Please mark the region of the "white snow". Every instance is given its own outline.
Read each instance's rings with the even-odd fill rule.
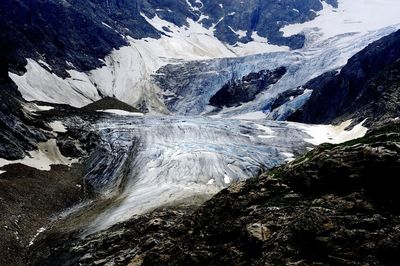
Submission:
[[[161,19],[157,15],[151,19],[147,18],[143,13],[142,15],[146,20],[146,21],[159,31],[163,31],[168,36],[164,36],[158,40],[147,38],[147,43],[143,44],[152,47],[153,57],[155,56],[173,59],[190,60],[200,60],[216,58],[233,57],[237,55],[228,49],[225,44],[218,40],[214,35],[214,28],[207,29],[201,25],[201,24],[190,19],[187,19],[188,27],[179,28],[174,24]],[[166,27],[172,32],[165,32],[162,28]]]
[[[287,157],[285,161],[287,162],[291,162],[291,161],[295,160],[295,157],[293,153],[286,152],[282,152],[281,154],[286,157]]]
[[[276,52],[289,51],[289,47],[285,46],[281,46],[269,44],[267,38],[266,38],[259,36],[257,32],[253,32],[251,38],[252,36],[253,41],[244,44],[239,42],[234,45],[229,45],[230,49],[231,50],[237,54],[243,56],[256,54]],[[245,31],[236,31],[238,32],[233,31],[237,34],[241,37],[247,36]]]
[[[312,137],[304,140],[312,144],[317,145],[324,143],[340,144],[347,141],[365,136],[369,128],[364,127],[363,124],[365,123],[366,119],[355,126],[350,130],[344,130],[352,124],[352,120],[348,120],[343,122],[339,125],[315,125],[297,124],[298,127]]]
[[[0,175],[4,173],[6,173],[6,171],[2,170],[0,170]]]
[[[51,106],[46,106],[36,105],[37,109],[40,111],[47,111],[52,110],[55,108]]]
[[[32,103],[24,103],[23,106],[24,109],[28,112],[34,115],[35,115],[36,112],[44,111],[48,111],[54,109],[54,107],[50,106],[43,106]]]
[[[206,183],[209,185],[210,185],[214,184],[215,180],[216,179],[211,179]]]
[[[65,61],[68,66],[72,68],[76,68],[75,67],[72,62],[68,61]]]
[[[230,30],[236,34],[240,38],[246,37],[247,33],[247,31],[241,30],[236,30],[236,31],[230,26],[228,26]]]
[[[73,163],[75,163],[79,160],[67,158],[62,155],[56,143],[56,139],[51,139],[46,142],[38,143],[38,150],[29,152],[29,156],[19,160],[8,160],[0,158],[0,168],[6,165],[15,164],[19,163],[40,170],[47,171],[51,170],[51,165],[58,165],[56,164],[66,165],[70,166]]]
[[[49,125],[52,129],[54,132],[63,133],[67,132],[67,129],[66,128],[61,121],[54,121],[50,123],[49,124]]]
[[[104,22],[102,22],[102,26],[103,25],[108,28],[112,29],[112,27],[106,23]]]
[[[231,183],[231,178],[227,175],[225,173],[224,177],[224,181],[226,185],[227,184]]]
[[[33,245],[36,238],[47,229],[43,227],[42,227],[40,228],[39,228],[34,236],[30,241],[28,247]]]
[[[77,107],[81,107],[90,103],[93,101],[101,99],[96,89],[93,84],[87,82],[87,79],[81,80],[86,75],[73,70],[68,70],[72,78],[63,79],[45,69],[32,59],[27,59],[26,72],[24,75],[20,76],[10,72],[9,75],[12,80],[17,84],[19,90],[23,96],[24,100],[31,101],[37,100],[47,102],[69,104]]]
[[[38,64],[39,63],[45,66],[49,69],[52,70],[51,66],[44,61],[42,60],[38,60]]]
[[[400,10],[400,1],[396,0],[339,0],[339,7],[336,9],[322,1],[324,9],[318,12],[318,17],[311,21],[300,24],[294,24],[286,26],[281,29],[285,36],[290,36],[304,31],[308,29],[319,32],[322,39],[327,39],[340,34],[352,32],[357,32],[364,33],[400,23],[400,18],[399,14]]]
[[[98,110],[98,112],[103,112],[107,113],[114,114],[122,116],[144,116],[144,114],[142,113],[136,112],[132,112],[116,109],[107,109],[105,110]]]

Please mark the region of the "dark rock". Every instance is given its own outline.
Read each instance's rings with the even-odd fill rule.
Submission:
[[[270,107],[270,110],[273,110],[288,102],[293,98],[295,98],[300,95],[304,93],[305,88],[303,87],[298,87],[300,88],[291,89],[279,94],[277,98],[273,101]]]
[[[130,105],[127,104],[115,98],[110,97],[106,97],[102,99],[93,103],[87,105],[79,109],[85,112],[95,112],[99,110],[114,109],[116,109],[131,112],[139,112],[139,110]]]
[[[73,140],[67,139],[60,139],[62,140],[57,140],[57,146],[59,147],[61,154],[67,157],[74,158],[79,158],[83,156],[84,155],[84,151],[79,147],[77,142]]]
[[[398,103],[399,97],[400,75],[399,71],[400,65],[400,31],[398,31],[373,43],[351,58],[339,73],[327,73],[309,82],[305,87],[313,90],[311,97],[307,103],[290,117],[289,120],[310,123],[328,123],[342,119],[355,118],[358,122],[368,117],[367,125],[379,124],[400,116],[400,111]]]
[[[243,103],[249,102],[255,99],[259,93],[268,89],[270,85],[274,84],[279,81],[286,72],[286,68],[281,67],[271,71],[267,70],[263,70],[257,73],[251,73],[244,77],[240,80],[233,80],[223,86],[215,95],[210,98],[210,105],[217,107],[228,107],[237,106]]]
[[[26,156],[27,152],[35,149],[37,142],[46,140],[47,135],[37,127],[45,125],[39,121],[35,121],[24,113],[21,105],[23,101],[18,93],[15,85],[8,76],[8,64],[3,61],[0,64],[0,158],[12,160],[20,159]]]

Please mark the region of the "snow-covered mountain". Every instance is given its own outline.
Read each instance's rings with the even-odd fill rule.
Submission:
[[[127,103],[157,112],[167,113],[198,114],[211,110],[207,107],[209,99],[230,80],[239,79],[251,73],[283,66],[290,68],[282,81],[268,89],[267,95],[257,95],[257,103],[241,106],[235,113],[263,111],[268,110],[267,104],[280,92],[303,85],[310,79],[330,70],[343,66],[349,57],[359,51],[369,43],[395,30],[400,21],[397,15],[398,3],[393,0],[381,2],[361,0],[323,1],[251,1],[245,4],[240,0],[217,3],[213,1],[163,1],[157,2],[137,1],[122,4],[118,1],[94,1],[90,8],[96,8],[96,13],[80,1],[64,1],[62,6],[69,12],[77,12],[81,15],[88,15],[88,23],[92,23],[88,32],[75,36],[83,27],[81,21],[67,20],[64,31],[74,36],[58,45],[55,41],[49,41],[57,47],[34,47],[35,53],[25,56],[27,73],[11,71],[10,75],[25,99],[69,104],[79,107],[106,96],[115,97]],[[47,14],[31,21],[31,26],[36,27],[52,18]],[[45,12],[48,6],[44,0],[30,7],[37,12]],[[308,97],[304,95],[288,108],[294,109]],[[278,114],[270,114],[269,117],[284,118],[285,111],[281,110]],[[53,53],[65,49],[64,59]],[[65,38],[66,33],[60,32],[52,39]],[[49,1],[58,8],[61,3]],[[85,45],[75,52],[77,44]],[[82,43],[74,43],[77,38],[82,38]],[[34,46],[37,39],[30,41]],[[222,60],[216,58],[231,58]]]

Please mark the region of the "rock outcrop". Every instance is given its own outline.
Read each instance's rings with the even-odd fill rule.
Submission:
[[[400,90],[400,76],[399,72],[400,66],[400,30],[371,44],[366,48],[351,58],[339,73],[332,72],[324,74],[308,83],[305,87],[314,91],[313,92],[308,102],[294,114],[289,117],[289,120],[307,123],[329,123],[339,119],[347,118],[354,118],[362,120],[369,116],[369,124],[374,124],[388,121],[388,119],[400,116],[400,112],[398,103]]]
[[[286,67],[281,67],[271,71],[267,70],[263,70],[259,72],[255,73],[251,73],[245,76],[238,80],[232,80],[223,86],[215,95],[210,98],[210,105],[221,108],[225,106],[228,107],[237,106],[243,103],[249,102],[255,99],[258,94],[268,89],[270,85],[274,84],[280,80],[282,76],[286,73]]]

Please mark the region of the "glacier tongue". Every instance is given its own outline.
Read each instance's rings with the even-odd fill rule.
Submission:
[[[100,133],[101,141],[99,150],[94,152],[89,160],[90,171],[86,176],[86,182],[94,187],[107,198],[112,200],[113,204],[101,212],[88,228],[86,234],[107,228],[119,222],[128,220],[135,215],[139,215],[163,206],[199,204],[230,184],[256,176],[260,170],[266,170],[293,160],[296,155],[303,154],[312,147],[323,142],[340,143],[355,138],[364,136],[367,130],[360,124],[350,131],[344,131],[351,124],[350,120],[339,126],[308,125],[296,123],[272,121],[261,119],[252,120],[240,119],[212,118],[200,116],[136,116],[106,113],[92,128]]]
[[[268,169],[281,164],[288,160],[288,154],[296,154],[303,153],[309,145],[304,139],[308,136],[295,125],[282,122],[255,120],[215,119],[198,116],[149,116],[138,118],[108,115],[95,126],[102,138],[102,148],[107,146],[90,159],[96,163],[100,159],[110,164],[109,168],[98,168],[87,175],[87,180],[99,188],[104,187],[107,195],[111,195],[110,190],[117,190],[115,202],[119,202],[99,216],[93,225],[92,230],[99,230],[129,218],[136,214],[140,214],[158,207],[184,201],[187,205],[194,201],[202,201],[232,183],[257,175],[260,169]]]

